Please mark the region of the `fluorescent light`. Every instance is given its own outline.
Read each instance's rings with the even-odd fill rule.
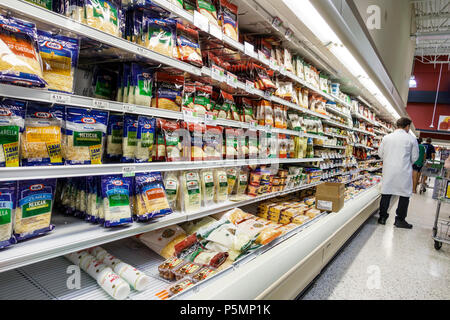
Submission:
[[[340,44],[340,45],[333,44],[327,47],[349,71],[356,77],[368,77],[367,73],[365,71],[354,57],[350,52],[344,45]]]
[[[412,76],[411,77],[409,81],[409,88],[416,88],[417,86],[417,80],[416,82],[415,77],[414,75]]]

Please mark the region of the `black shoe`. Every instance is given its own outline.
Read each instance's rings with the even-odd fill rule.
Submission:
[[[387,218],[385,217],[381,217],[378,219],[378,223],[384,225],[385,225]]]
[[[405,220],[401,221],[395,221],[394,225],[398,228],[412,229],[413,226],[405,221]]]

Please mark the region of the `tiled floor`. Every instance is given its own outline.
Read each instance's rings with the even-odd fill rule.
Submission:
[[[443,244],[440,251],[434,250],[434,242],[432,238],[432,229],[435,217],[436,201],[431,198],[432,190],[428,190],[425,195],[415,195],[411,198],[407,221],[413,225],[413,230],[398,229],[393,226],[396,204],[390,208],[390,216],[385,226],[377,224],[378,215],[372,216],[356,236],[328,267],[303,297],[303,299],[408,299],[450,299],[450,245]],[[441,215],[449,220],[450,212],[450,204],[444,204],[441,208]]]

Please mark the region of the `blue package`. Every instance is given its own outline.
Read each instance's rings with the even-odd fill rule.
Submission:
[[[124,118],[123,114],[114,113],[110,113],[108,121],[107,132],[107,136],[106,153],[105,157],[108,162],[120,162],[122,155],[122,142],[123,136]]]
[[[13,226],[14,212],[16,208],[16,190],[17,182],[1,182],[0,185],[0,249],[4,248],[13,244],[17,243],[17,241],[13,234]]]
[[[20,137],[24,128],[24,124],[25,112],[27,103],[24,101],[9,99],[4,99],[0,104],[0,151],[3,155],[2,160],[0,160],[0,167],[19,167],[19,147]]]
[[[155,141],[156,123],[156,119],[146,116],[139,116],[138,121],[137,140],[137,144],[135,150],[135,157],[134,159],[136,163],[148,162],[152,161],[152,154]]]
[[[101,189],[103,201],[104,217],[103,227],[111,227],[131,223],[133,221],[131,213],[130,200],[132,181],[132,177],[124,177],[120,175],[109,175],[101,177]]]
[[[122,150],[123,154],[122,155],[121,162],[126,163],[134,162],[135,158],[135,152],[137,144],[138,119],[138,115],[125,114],[124,118],[123,135],[123,146]]]

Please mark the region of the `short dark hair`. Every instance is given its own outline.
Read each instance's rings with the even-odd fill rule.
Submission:
[[[432,140],[429,136],[426,140],[427,143],[431,143],[432,141]]]
[[[402,118],[398,119],[396,124],[397,128],[405,129],[403,128],[405,128],[412,123],[411,119],[404,117],[400,117]]]
[[[417,140],[419,145],[420,144],[424,141],[423,140],[420,136]]]

